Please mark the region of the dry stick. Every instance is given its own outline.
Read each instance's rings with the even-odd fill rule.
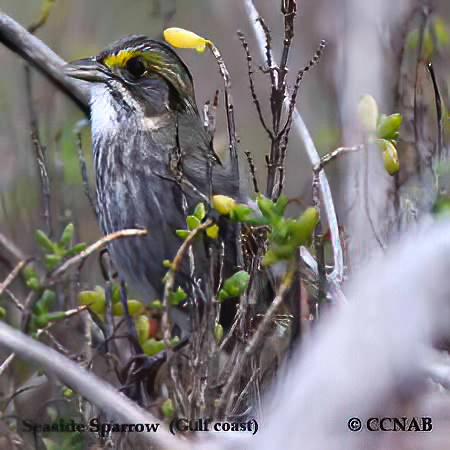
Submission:
[[[415,73],[413,105],[414,113],[414,122],[413,122],[415,146],[416,150],[416,165],[417,173],[420,174],[422,170],[422,157],[420,153],[420,147],[419,142],[421,139],[421,132],[420,134],[418,124],[424,125],[422,120],[420,120],[421,116],[419,109],[418,98],[417,98],[419,78],[419,73],[421,65],[424,61],[424,45],[425,33],[428,28],[431,12],[429,6],[424,4],[420,11],[422,22],[420,25],[419,39]]]
[[[250,171],[250,176],[251,174],[254,189],[255,193],[259,193],[260,192],[258,186],[256,175],[256,170],[252,156],[250,151],[245,151],[244,153],[247,159]]]
[[[60,266],[52,273],[50,275],[48,281],[50,283],[54,283],[56,279],[67,271],[71,267],[79,263],[92,253],[106,246],[110,242],[116,239],[128,237],[139,236],[144,236],[148,233],[146,229],[124,229],[111,233],[92,244],[75,256],[66,261]]]
[[[11,241],[5,236],[1,233],[0,234],[0,245],[17,260],[22,260],[26,259],[26,257],[24,253]]]
[[[234,383],[241,372],[248,357],[252,355],[260,345],[265,332],[273,317],[283,301],[284,295],[291,285],[293,280],[295,271],[291,268],[284,276],[282,282],[274,299],[264,316],[262,321],[246,347],[238,364],[234,365],[233,369],[227,383],[224,388],[218,402],[219,407],[223,404],[224,400],[228,398]]]
[[[260,122],[271,140],[273,140],[274,136],[272,132],[268,127],[263,116],[259,100],[256,94],[254,80],[253,75],[252,62],[252,58],[250,53],[248,44],[242,32],[238,31],[237,34],[241,42],[243,47],[246,54],[247,64],[247,69],[249,80],[251,96],[259,117]]]
[[[324,248],[322,236],[323,232],[322,225],[319,215],[319,220],[315,228],[314,227],[313,239],[316,257],[318,273],[317,284],[317,300],[315,300],[315,306],[314,316],[315,320],[319,319],[319,316],[322,305],[324,305],[326,301],[326,290],[327,284]],[[320,171],[314,171],[312,189],[312,198],[313,204],[317,209],[320,215],[321,208],[319,190],[319,175]]]
[[[19,300],[13,293],[10,289],[5,289],[5,293],[13,303],[20,311],[24,311],[25,309],[25,308]]]
[[[32,95],[31,74],[29,66],[25,65],[25,85],[27,96],[27,105],[28,107],[31,130],[31,138],[35,153],[35,157],[39,171],[39,175],[42,194],[42,203],[45,231],[48,235],[51,234],[50,202],[50,184],[48,174],[45,163],[45,154],[46,148],[41,143],[38,128],[37,118],[32,99]]]
[[[279,165],[281,157],[281,142],[280,125],[283,111],[285,107],[284,102],[286,98],[286,86],[287,62],[290,49],[294,35],[294,21],[296,14],[296,0],[283,0],[281,3],[281,12],[284,18],[284,30],[283,49],[279,67],[271,60],[268,70],[271,77],[271,91],[270,102],[272,117],[273,136],[271,144],[270,156],[267,159],[267,167],[268,171],[266,192],[266,196],[272,199],[276,199],[279,192],[275,193],[275,181],[277,177],[277,173],[283,175],[279,170]],[[263,27],[266,40],[266,46],[269,47],[271,37],[268,28],[261,19],[259,21]]]
[[[26,260],[20,261],[8,275],[3,283],[0,283],[0,297],[3,293],[9,286],[17,277],[20,272],[32,259],[33,258],[30,258]]]
[[[0,322],[0,342],[1,346],[8,349],[24,360],[43,368],[47,373],[55,375],[65,384],[104,411],[117,423],[160,423],[155,417],[138,406],[124,395],[118,393],[116,389],[83,368],[78,364],[49,347],[33,339],[4,323]],[[161,424],[157,433],[143,433],[139,436],[149,445],[154,445],[160,448],[172,448],[183,449],[190,448],[184,442],[173,437],[169,433]]]
[[[0,377],[3,376],[4,373],[8,368],[13,360],[15,356],[15,353],[11,353],[4,361],[1,365],[0,368]]]
[[[338,284],[342,281],[344,270],[343,253],[340,240],[338,224],[334,205],[329,184],[325,172],[321,171],[319,175],[320,188],[325,213],[330,231],[332,247],[333,248],[334,266],[333,270],[329,277]],[[308,130],[297,108],[294,108],[293,117],[293,124],[302,139],[311,162],[314,168],[320,161],[320,157]],[[257,23],[261,25],[260,15],[253,4],[252,0],[243,0],[245,8],[257,40],[262,57],[264,58],[265,38],[264,31]],[[285,103],[288,104],[288,99],[285,99]]]
[[[77,139],[77,152],[80,165],[81,174],[85,193],[87,196],[92,210],[97,218],[97,212],[96,201],[94,197],[90,188],[87,173],[86,164],[86,160],[84,157],[82,149],[82,144],[81,133],[78,132],[76,135]]]
[[[283,189],[284,181],[284,167],[287,151],[288,137],[289,137],[293,116],[293,114],[300,85],[305,73],[309,71],[313,67],[318,64],[322,53],[326,45],[326,41],[322,40],[314,55],[306,66],[298,72],[290,100],[286,122],[283,128],[279,134],[279,138],[281,139],[281,146],[280,159],[277,163],[277,165],[280,169],[280,173],[278,185],[278,195],[280,195]]]
[[[209,219],[192,230],[178,250],[171,264],[168,272],[164,290],[164,299],[163,297],[164,313],[162,319],[162,326],[164,333],[164,342],[169,350],[170,348],[170,331],[168,309],[169,311],[168,297],[173,291],[175,280],[175,275],[180,269],[183,258],[190,247],[193,241],[199,233],[205,230],[214,224],[213,219]]]
[[[83,110],[86,115],[89,115],[89,108],[90,88],[88,82],[74,79],[65,75],[63,69],[66,64],[64,60],[57,55],[41,41],[30,33],[6,14],[0,12],[0,42],[16,53],[34,66],[41,72],[54,84],[63,92],[67,95]]]
[[[232,100],[230,89],[231,89],[231,79],[223,59],[218,49],[210,41],[206,41],[208,46],[215,58],[219,66],[219,69],[224,82],[224,93],[226,112],[229,141],[229,146],[231,165],[233,177],[235,180],[239,180],[239,171],[237,147],[237,139],[234,112],[234,107]]]
[[[443,142],[444,134],[442,112],[442,101],[433,66],[431,62],[427,63],[427,68],[430,74],[432,81],[435,97],[435,102],[437,118],[438,134],[438,156],[440,160],[441,154],[444,147],[444,140]]]
[[[292,40],[294,36],[294,22],[297,10],[297,0],[282,0],[282,4],[281,11],[284,17],[284,23],[285,27],[284,34],[283,50],[280,65],[280,67],[283,71],[287,64],[289,51],[291,46]]]

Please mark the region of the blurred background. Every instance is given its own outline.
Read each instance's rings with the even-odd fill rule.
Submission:
[[[319,65],[305,76],[298,99],[298,106],[321,155],[343,144],[358,144],[361,138],[355,121],[356,105],[360,96],[368,92],[376,98],[381,112],[391,113],[396,101],[395,87],[398,76],[398,54],[406,19],[417,3],[409,0],[395,2],[364,0],[304,0],[299,2],[294,42],[290,57],[289,81],[311,59],[322,38],[329,42]],[[250,94],[245,54],[235,32],[239,29],[247,36],[256,66],[263,64],[241,0],[95,0],[57,0],[53,6],[47,24],[35,34],[67,61],[97,53],[113,41],[125,35],[137,33],[160,39],[164,27],[177,26],[189,29],[213,41],[221,51],[231,74],[238,132],[242,151],[250,150],[256,163],[259,186],[264,186],[264,158],[270,148],[270,142],[259,122]],[[43,225],[39,173],[30,136],[30,117],[25,86],[24,62],[0,45],[0,231],[27,254],[35,254],[34,231]],[[51,236],[57,237],[68,222],[74,221],[78,241],[91,242],[101,235],[84,190],[80,172],[74,128],[84,116],[74,104],[34,71],[32,77],[32,98],[42,142],[47,148],[46,160],[51,186]],[[311,194],[311,165],[300,138],[292,131],[288,150],[286,194],[297,199],[300,209],[308,205]],[[189,50],[179,50],[193,75],[199,107],[214,97],[215,91],[223,86],[215,60],[209,54],[199,55]],[[355,203],[352,176],[360,170],[344,160],[327,168],[341,223],[349,225],[349,212],[357,214],[362,207]],[[279,0],[255,0],[255,5],[272,30],[274,53],[279,56],[282,45],[283,27]],[[0,9],[26,27],[40,16],[42,0],[1,0]],[[257,90],[266,118],[270,121],[270,82],[266,74],[256,73]],[[450,77],[449,59],[441,58],[436,66],[444,99],[447,103]],[[217,153],[225,155],[227,147],[224,114],[219,112],[217,133],[215,139]],[[82,149],[88,164],[88,177],[94,190],[89,128],[84,127]],[[450,2],[441,0],[430,5],[445,21],[450,22]],[[389,181],[381,165],[375,172],[374,190]],[[90,285],[99,275],[86,265],[84,281]],[[352,229],[348,226],[356,243],[365,218]],[[246,160],[242,159],[241,170],[247,172]],[[363,233],[359,241],[367,242]]]

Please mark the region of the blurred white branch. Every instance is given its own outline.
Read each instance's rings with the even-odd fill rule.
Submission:
[[[35,364],[51,375],[55,375],[65,384],[91,402],[106,413],[114,420],[120,423],[160,423],[160,421],[137,405],[124,395],[118,393],[116,389],[58,352],[0,321],[0,346],[7,349],[26,362]],[[172,436],[161,424],[157,433],[140,433],[139,437],[148,445],[156,445],[160,448],[188,448],[184,442]]]
[[[328,316],[324,315],[314,332],[293,357],[284,374],[280,374],[278,386],[266,401],[266,415],[261,419],[260,430],[256,436],[233,438],[228,448],[236,447],[261,450],[277,448],[340,449],[449,448],[449,415],[440,414],[438,407],[433,410],[433,433],[388,433],[372,433],[364,430],[365,422],[371,417],[430,416],[430,409],[424,407],[428,373],[423,367],[432,367],[435,374],[448,381],[448,365],[436,370],[436,363],[430,364],[433,356],[432,343],[450,339],[450,223],[447,222],[411,236],[405,241],[390,248],[388,252],[364,270],[350,283],[348,295],[350,302],[336,307]],[[350,417],[359,417],[363,424],[363,431],[353,433],[348,430],[347,424]],[[448,396],[443,394],[439,397],[446,399],[448,411]],[[434,441],[441,443],[438,447],[433,446]]]

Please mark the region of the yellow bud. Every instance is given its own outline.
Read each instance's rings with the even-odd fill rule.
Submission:
[[[175,27],[166,29],[163,33],[164,38],[168,43],[174,47],[179,48],[188,48],[195,49],[199,53],[203,53],[207,46],[211,44],[210,41],[207,40],[190,31],[180,28]]]
[[[218,214],[224,215],[228,215],[234,207],[236,203],[235,204],[235,200],[230,197],[223,195],[214,195],[212,201],[212,207],[220,213]]]
[[[358,116],[359,122],[361,126],[365,131],[370,132],[375,132],[377,126],[378,116],[378,107],[376,102],[374,98],[370,95],[364,95],[361,99],[358,104]]]
[[[216,225],[212,225],[211,227],[207,228],[206,232],[207,236],[211,238],[212,239],[217,239],[219,230],[219,227]]]
[[[386,145],[383,154],[384,162],[384,166],[387,172],[391,175],[396,174],[399,170],[399,162],[397,150],[395,146],[389,141],[385,141]]]

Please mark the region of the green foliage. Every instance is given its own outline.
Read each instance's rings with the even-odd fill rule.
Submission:
[[[250,275],[246,271],[242,270],[237,272],[225,281],[221,290],[219,291],[218,296],[219,301],[222,301],[228,298],[237,297],[244,293],[247,287],[249,281]]]
[[[378,123],[376,133],[377,138],[382,139],[393,141],[397,140],[399,133],[398,131],[402,122],[402,117],[399,113],[388,115],[381,114],[378,119]]]
[[[169,293],[167,301],[170,306],[175,306],[179,304],[187,298],[187,294],[180,286],[176,291]]]
[[[37,229],[35,236],[35,241],[45,253],[44,258],[46,267],[49,272],[53,270],[66,259],[73,257],[82,252],[88,245],[84,243],[79,243],[72,246],[70,245],[72,241],[74,228],[72,223],[69,223],[62,233],[61,237],[57,242],[53,242],[42,230]],[[34,282],[28,286],[33,289]]]
[[[161,408],[162,413],[165,418],[172,418],[175,414],[176,411],[175,408],[174,404],[172,400],[168,398],[168,399],[165,400],[162,405]]]
[[[435,52],[447,47],[450,43],[450,30],[449,26],[441,16],[433,15],[430,20],[428,26],[424,31],[423,35],[422,48],[423,55],[426,60],[431,60]],[[406,48],[417,50],[420,43],[420,30],[416,28],[408,33],[406,40]]]

